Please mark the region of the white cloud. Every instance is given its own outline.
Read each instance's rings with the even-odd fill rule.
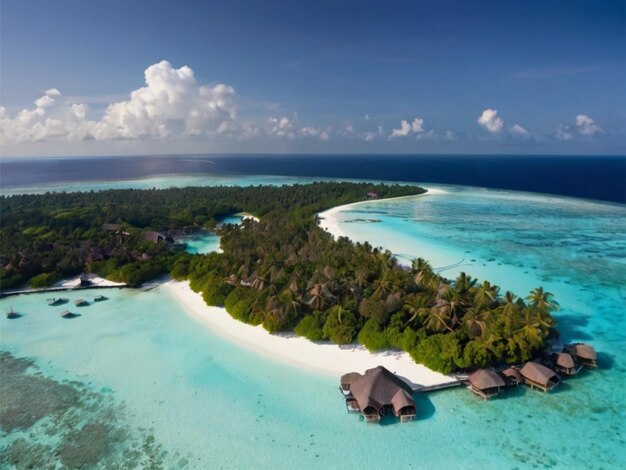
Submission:
[[[314,127],[304,127],[299,130],[299,134],[304,137],[318,138],[323,141],[326,141],[330,139],[329,130],[326,130]]]
[[[560,124],[555,133],[556,138],[559,140],[568,140],[572,139],[573,135],[570,126]]]
[[[481,114],[476,121],[491,133],[500,133],[504,127],[504,123],[502,119],[498,115],[497,110],[486,108]]]
[[[604,134],[605,132],[603,128],[596,123],[593,119],[588,116],[583,114],[579,114],[576,118],[576,130],[580,135],[587,136],[592,136],[598,134]]]
[[[590,137],[604,134],[607,132],[590,117],[584,114],[579,114],[575,119],[575,124],[572,126],[560,124],[554,134],[557,139],[562,140],[570,140],[577,136]]]
[[[418,117],[417,117],[410,123],[405,120],[401,120],[400,128],[396,129],[392,129],[392,134],[391,132],[390,138],[396,138],[409,136],[410,134],[414,134],[418,135],[424,132],[423,126],[424,120]]]
[[[509,128],[509,133],[514,136],[519,137],[529,137],[530,135],[529,131],[525,129],[525,128],[518,124],[514,124],[513,126]]]
[[[294,127],[295,127],[293,123],[289,118],[285,117],[278,118],[272,117],[274,118],[269,118],[268,122],[270,125],[268,132],[268,134],[281,138],[285,137],[290,138],[295,138]]]
[[[228,85],[220,84],[213,86],[197,84],[192,68],[186,66],[176,69],[166,60],[145,69],[145,86],[133,91],[128,99],[109,105],[100,120],[87,120],[89,109],[85,104],[70,103],[57,89],[50,89],[40,98],[35,101],[35,109],[20,111],[14,118],[10,118],[5,109],[0,116],[0,135],[2,139],[11,142],[34,142],[62,138],[69,140],[102,140],[159,138],[182,135],[218,135],[233,130],[236,117],[236,108],[233,103],[234,89]]]

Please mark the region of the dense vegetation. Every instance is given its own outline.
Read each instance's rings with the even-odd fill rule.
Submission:
[[[147,241],[144,236],[147,230],[159,231],[170,236],[203,228],[213,228],[221,217],[241,211],[246,211],[262,216],[275,212],[291,211],[295,215],[307,216],[333,206],[366,199],[368,192],[377,192],[380,197],[392,197],[422,193],[423,189],[415,186],[358,184],[350,183],[314,183],[316,184],[275,187],[225,187],[154,190],[117,190],[83,193],[56,193],[0,197],[0,289],[18,287],[27,282],[32,287],[44,287],[62,278],[88,271],[136,286],[147,280],[169,272],[174,262],[182,253],[166,244]],[[103,224],[115,224],[119,226],[112,230],[103,230]]]
[[[525,301],[509,292],[500,295],[499,288],[486,281],[480,283],[463,273],[452,282],[441,277],[422,259],[415,260],[410,268],[401,268],[390,252],[364,244],[355,244],[344,238],[335,240],[318,226],[314,213],[332,206],[364,199],[367,191],[375,191],[382,197],[418,194],[420,188],[403,186],[375,186],[340,183],[322,183],[311,185],[275,188],[195,188],[159,191],[109,191],[97,193],[2,198],[2,283],[12,284],[15,278],[45,283],[45,276],[56,277],[87,269],[135,284],[168,270],[175,279],[189,279],[194,290],[201,292],[208,305],[223,305],[234,318],[253,324],[262,324],[269,332],[291,330],[312,340],[329,340],[340,344],[358,341],[371,350],[393,347],[408,351],[416,361],[443,372],[503,362],[523,362],[543,350],[554,325],[550,312],[558,307],[551,294],[538,287]],[[243,210],[262,216],[260,223],[248,219],[238,226],[228,225],[221,229],[223,254],[191,255],[166,244],[146,242],[141,236],[143,229],[174,230],[213,226],[220,216]],[[104,222],[118,222],[126,234],[101,230]],[[103,247],[106,255],[99,259],[90,258],[90,247]],[[43,243],[59,243],[48,250],[40,250]]]

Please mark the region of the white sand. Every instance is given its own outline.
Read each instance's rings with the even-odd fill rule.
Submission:
[[[439,188],[424,188],[428,191],[422,194],[416,195],[405,196],[394,198],[373,199],[334,207],[317,215],[321,218],[319,226],[323,229],[327,231],[336,238],[346,235],[344,233],[340,228],[335,214],[360,206],[359,205],[383,202],[394,200],[400,200],[410,198],[415,198],[433,195],[447,194],[447,191]]]
[[[171,281],[162,285],[179,304],[187,314],[213,331],[259,354],[294,365],[339,378],[343,374],[353,371],[363,372],[367,369],[381,365],[403,377],[416,389],[457,381],[452,378],[433,371],[422,365],[416,364],[407,353],[394,351],[375,353],[371,353],[361,346],[340,346],[328,343],[315,343],[292,334],[270,334],[260,326],[255,327],[235,320],[223,308],[207,306],[199,293],[192,292],[188,282]]]
[[[108,280],[101,277],[95,274],[88,274],[88,277],[91,282],[91,286],[96,287],[106,287],[125,286],[125,283],[119,283]],[[80,287],[80,275],[75,278],[60,281],[54,284],[52,287],[69,288],[73,288]]]

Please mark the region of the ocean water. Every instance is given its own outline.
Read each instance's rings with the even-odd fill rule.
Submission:
[[[220,237],[214,232],[205,231],[207,232],[200,232],[181,237],[175,241],[179,242],[186,243],[185,251],[192,254],[206,254],[212,252],[220,252]],[[229,216],[224,217],[218,222],[221,224],[240,224],[244,217],[241,215],[234,214]]]
[[[461,271],[490,280],[521,295],[540,284],[555,294],[563,309],[555,316],[566,339],[588,341],[598,348],[600,369],[583,372],[548,395],[522,387],[486,403],[461,388],[417,396],[418,419],[411,423],[374,426],[346,413],[336,377],[323,376],[273,361],[220,338],[185,315],[164,290],[102,290],[109,300],[76,310],[82,316],[66,321],[44,302],[47,295],[39,294],[1,299],[0,308],[25,312],[21,319],[0,321],[0,349],[18,358],[31,358],[32,366],[1,385],[7,397],[32,375],[46,391],[69,386],[78,398],[68,403],[37,407],[43,417],[26,429],[1,434],[2,455],[34,459],[39,455],[74,456],[70,451],[93,440],[104,444],[88,447],[104,462],[128,466],[141,461],[172,468],[620,468],[626,467],[625,417],[626,364],[621,354],[626,348],[624,313],[626,294],[626,206],[543,195],[459,187],[441,187],[447,193],[361,204],[337,215],[339,228],[352,238],[381,245],[406,258],[419,255],[431,260],[442,275],[453,277]],[[67,293],[71,300],[88,293]],[[379,220],[366,223],[355,219]]]
[[[3,194],[31,192],[117,188],[142,188],[195,185],[236,184],[280,184],[289,180],[309,181],[324,179],[348,179],[452,184],[556,194],[626,203],[626,156],[566,156],[402,155],[182,155],[168,156],[61,158],[32,158],[0,159],[0,189]]]

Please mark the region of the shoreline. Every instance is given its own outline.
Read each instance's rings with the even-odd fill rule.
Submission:
[[[71,291],[108,288],[124,288],[129,287],[124,283],[119,283],[111,281],[94,274],[89,274],[88,277],[91,284],[87,286],[81,286],[81,277],[80,275],[74,278],[61,280],[50,286],[41,288],[25,288],[11,289],[0,292],[0,298],[24,294]]]
[[[160,285],[180,306],[184,313],[214,333],[265,357],[320,374],[337,378],[346,373],[354,371],[362,373],[367,369],[381,365],[400,376],[416,391],[426,388],[435,388],[460,383],[457,379],[431,370],[420,364],[415,363],[407,352],[387,350],[371,354],[364,346],[354,344],[342,346],[324,342],[313,342],[292,333],[278,334],[271,334],[260,326],[253,326],[233,319],[224,308],[207,306],[199,293],[192,292],[188,282],[170,281]]]
[[[428,188],[421,186],[427,191],[424,193],[415,195],[403,196],[392,198],[373,199],[337,206],[317,214],[320,219],[319,226],[336,238],[346,236],[343,231],[339,228],[338,222],[334,216],[337,213],[345,211],[357,206],[370,203],[376,203],[393,200],[394,201],[406,199],[423,197],[429,195],[447,194],[447,191],[437,188]]]

